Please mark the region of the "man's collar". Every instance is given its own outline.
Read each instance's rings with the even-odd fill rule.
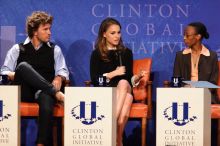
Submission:
[[[202,44],[202,49],[200,53],[201,54],[205,56],[210,56],[210,51],[203,45]],[[183,50],[183,54],[187,54],[192,53],[192,52],[191,48],[187,48]]]
[[[28,37],[27,37],[23,44],[24,45],[25,45],[31,42],[31,39]],[[51,47],[51,46],[50,42],[45,43],[50,47]],[[40,44],[40,46],[41,46],[41,45]]]

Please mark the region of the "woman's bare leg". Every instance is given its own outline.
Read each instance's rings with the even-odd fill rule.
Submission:
[[[122,146],[122,138],[125,126],[127,122],[129,115],[131,106],[133,99],[132,95],[131,94],[131,88],[129,83],[125,80],[121,80],[118,84],[117,89],[117,105],[116,109],[117,121],[117,146]]]
[[[124,80],[120,80],[117,86],[117,92],[116,97],[117,95],[116,101],[117,99],[116,111],[116,115],[117,119],[118,119],[124,103],[127,93],[131,93],[131,88],[129,83],[127,82],[129,81]]]

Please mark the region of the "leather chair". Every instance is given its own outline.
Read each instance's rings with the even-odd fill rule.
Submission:
[[[151,118],[152,116],[152,81],[148,81],[150,80],[150,74],[152,63],[152,59],[150,58],[143,58],[145,59],[134,60],[133,63],[133,74],[137,74],[142,70],[147,71],[147,75],[141,79],[139,84],[138,86],[133,88],[133,92],[135,103],[132,104],[130,113],[129,118],[140,118],[141,120],[141,146],[146,146],[146,134],[147,120]],[[91,81],[86,81],[84,82],[86,86],[90,86],[91,85]]]
[[[20,116],[24,118],[29,118],[38,117],[39,115],[39,107],[37,103],[31,103],[25,102],[21,102],[20,105]],[[62,122],[62,144],[63,146],[64,136],[63,138],[64,134],[64,106],[61,104],[57,103],[57,105],[56,103],[54,107],[53,116],[56,118],[60,118]],[[53,146],[57,146],[58,145],[57,141],[58,135],[58,128],[56,124],[54,122],[53,129]],[[70,82],[69,80],[68,80],[64,82],[65,86],[69,86]]]
[[[150,75],[152,63],[152,59],[150,58],[144,58],[146,59],[134,60],[133,63],[133,74],[137,74],[142,70],[147,71],[147,75],[141,79],[139,84],[138,86],[133,88],[133,94],[135,102],[132,105],[130,113],[129,118],[141,118],[141,146],[146,146],[146,139],[147,135],[146,134],[147,120],[149,120],[152,116],[152,81],[150,81]]]
[[[39,107],[37,103],[31,103],[25,102],[21,102],[20,105],[20,116],[24,118],[32,118],[36,117],[35,118],[39,116]],[[59,104],[55,104],[54,108],[54,112],[53,115],[55,118],[59,118],[61,119],[62,127],[62,134],[61,132],[62,136],[61,140],[62,146],[63,144],[64,136],[63,138],[64,133],[63,128],[64,130],[64,109],[63,105]],[[56,120],[56,123],[53,123],[53,146],[57,146],[59,145],[58,138],[58,134],[59,136],[58,132],[58,130],[59,132],[57,124],[58,124]]]

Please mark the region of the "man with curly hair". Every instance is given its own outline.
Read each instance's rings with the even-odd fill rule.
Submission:
[[[21,85],[21,101],[30,102],[37,102],[39,105],[39,118],[38,127],[37,146],[51,146],[51,142],[52,128],[53,105],[57,101],[63,102],[65,97],[65,96],[61,90],[62,83],[67,79],[69,79],[69,73],[65,61],[64,57],[61,51],[60,47],[50,42],[51,32],[51,28],[53,17],[45,12],[39,11],[35,11],[27,18],[26,23],[26,29],[28,36],[26,40],[22,43],[14,45],[8,52],[3,65],[1,69],[1,74],[8,75],[8,79],[12,81],[12,84]]]

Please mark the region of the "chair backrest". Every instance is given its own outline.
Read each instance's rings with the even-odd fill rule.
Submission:
[[[133,74],[137,74],[142,70],[147,71],[147,75],[141,79],[139,85],[137,87],[133,88],[134,100],[139,101],[144,101],[145,103],[148,93],[147,95],[147,90],[146,85],[148,80],[149,82],[151,69],[152,63],[152,59],[150,58],[143,58],[145,59],[134,60],[133,63]]]

